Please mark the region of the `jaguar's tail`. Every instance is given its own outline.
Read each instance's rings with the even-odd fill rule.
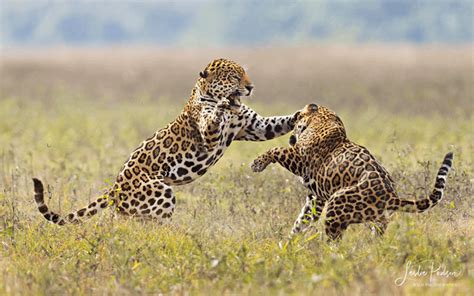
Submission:
[[[398,210],[406,212],[423,212],[434,206],[438,204],[441,199],[442,199],[446,183],[447,174],[450,170],[452,166],[453,160],[453,153],[449,152],[444,158],[443,162],[438,172],[436,179],[435,185],[433,190],[429,197],[418,200],[401,199],[401,203]]]
[[[103,209],[108,207],[111,201],[105,196],[101,196],[95,201],[89,204],[87,207],[80,209],[65,216],[64,217],[50,210],[44,201],[44,188],[42,183],[39,179],[33,178],[34,186],[34,194],[35,201],[41,214],[45,217],[45,219],[55,224],[62,225],[69,223],[79,223],[83,218],[87,218],[92,216],[96,214]]]

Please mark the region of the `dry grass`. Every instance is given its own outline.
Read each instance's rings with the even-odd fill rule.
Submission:
[[[162,292],[173,294],[319,294],[404,294],[408,293],[467,294],[473,289],[473,149],[473,79],[471,48],[434,48],[366,46],[360,47],[321,46],[317,47],[282,49],[269,48],[221,50],[148,49],[62,50],[3,54],[0,85],[0,254],[0,294],[154,294]],[[258,90],[248,104],[265,115],[289,113],[309,102],[328,105],[340,113],[353,140],[367,147],[382,161],[398,182],[400,193],[405,196],[419,196],[429,191],[442,156],[450,149],[455,153],[455,171],[449,176],[445,201],[428,213],[418,215],[398,214],[382,240],[374,239],[364,226],[351,227],[339,245],[327,244],[315,231],[323,229],[320,222],[303,237],[287,244],[285,238],[303,202],[305,190],[291,174],[276,166],[259,175],[251,174],[248,163],[267,148],[288,143],[286,137],[265,143],[234,143],[219,164],[197,182],[177,188],[178,207],[172,223],[164,226],[124,219],[113,219],[109,210],[81,226],[58,227],[44,222],[33,203],[31,177],[39,176],[50,185],[50,205],[64,213],[86,203],[106,187],[130,152],[141,140],[174,118],[184,103],[199,71],[211,59],[219,56],[229,57],[247,65]],[[449,277],[434,275],[432,283],[426,276],[413,276],[400,288],[393,282],[403,274],[408,263],[425,270],[442,266],[462,274]]]

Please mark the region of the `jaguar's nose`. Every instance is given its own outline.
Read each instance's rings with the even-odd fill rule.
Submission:
[[[254,87],[253,85],[248,85],[244,87],[248,90],[248,95],[250,95]]]

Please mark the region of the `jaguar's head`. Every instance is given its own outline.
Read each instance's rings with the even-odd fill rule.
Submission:
[[[200,77],[199,83],[201,92],[203,95],[217,101],[224,99],[228,99],[233,104],[240,105],[240,96],[250,96],[253,89],[253,85],[242,66],[230,60],[222,59],[216,59],[209,64],[203,71],[199,73]]]
[[[337,116],[335,112],[324,106],[319,106],[315,104],[308,104],[299,112],[296,118],[295,126],[291,135],[290,134],[289,143],[292,146],[296,144],[300,137],[307,128],[311,125],[317,135],[314,136],[317,136],[323,137],[335,131],[341,134],[341,136],[345,137],[345,129],[341,119]]]

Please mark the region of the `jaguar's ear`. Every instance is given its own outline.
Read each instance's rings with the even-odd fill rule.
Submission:
[[[205,70],[199,73],[199,74],[201,78],[207,78],[209,74],[207,70]]]
[[[312,112],[317,112],[318,110],[318,105],[314,104],[309,104],[308,106],[308,110]]]
[[[299,121],[299,120],[301,116],[301,111],[298,111],[294,113],[293,118],[295,122]]]

